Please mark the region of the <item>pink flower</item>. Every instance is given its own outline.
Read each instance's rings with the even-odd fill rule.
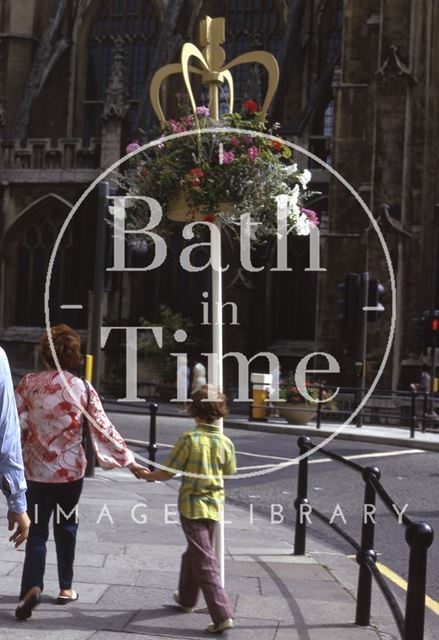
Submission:
[[[315,211],[306,209],[302,209],[302,213],[306,215],[310,222],[316,226],[320,225],[319,224],[319,219],[317,214]]]
[[[232,146],[237,147],[239,145],[239,141],[237,137],[234,135],[233,135],[230,140],[230,142]]]
[[[192,115],[187,115],[182,118],[183,123],[185,124],[188,129],[192,128],[194,120]]]
[[[127,145],[126,150],[127,153],[131,153],[136,151],[140,148],[140,144],[136,141],[133,141]]]
[[[180,132],[181,129],[179,124],[176,120],[172,119],[170,121],[169,119],[169,124],[173,133],[177,133]]]
[[[196,108],[196,114],[200,116],[207,117],[209,117],[210,113],[209,108],[205,106],[199,106],[197,107]]]
[[[223,152],[223,164],[228,164],[232,163],[235,159],[235,156],[233,151],[227,151]]]
[[[252,146],[247,149],[247,153],[249,160],[253,161],[254,162],[256,161],[259,155],[259,151],[257,147]]]

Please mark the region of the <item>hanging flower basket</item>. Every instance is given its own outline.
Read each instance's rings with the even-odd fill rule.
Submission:
[[[167,202],[166,213],[168,219],[173,221],[180,222],[208,221],[213,222],[216,220],[216,215],[211,214],[207,214],[200,210],[191,208],[188,202],[188,196],[187,191],[182,187],[173,198],[172,196]],[[233,206],[232,202],[219,202],[217,206],[218,210],[216,213],[226,216],[232,212]]]
[[[166,228],[166,218],[180,222],[203,221],[214,222],[218,220],[236,229],[242,214],[251,213],[251,220],[258,223],[253,234],[255,242],[278,232],[277,215],[279,198],[283,198],[283,206],[286,211],[288,233],[300,235],[309,233],[311,226],[319,223],[316,213],[304,207],[305,202],[312,194],[306,188],[312,174],[306,169],[300,170],[293,160],[291,148],[274,136],[279,124],[268,127],[266,120],[257,110],[257,104],[250,100],[245,102],[242,113],[225,114],[219,122],[210,119],[208,107],[198,106],[195,114],[191,114],[187,100],[180,94],[177,99],[182,116],[162,122],[159,134],[164,139],[163,143],[138,153],[131,158],[129,167],[120,182],[130,195],[140,195],[155,198],[162,206],[165,214],[163,224]],[[140,200],[131,210],[127,227],[139,228],[147,222],[148,210]],[[136,151],[142,145],[137,141],[128,145],[127,152]],[[183,132],[189,134],[169,140],[169,136]],[[208,132],[202,130],[214,128]]]

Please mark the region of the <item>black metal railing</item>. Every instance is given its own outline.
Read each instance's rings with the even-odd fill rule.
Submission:
[[[148,440],[140,440],[129,438],[125,438],[125,441],[128,445],[138,447],[145,448],[148,450],[149,462],[149,470],[152,471],[156,469],[155,465],[158,448],[157,441],[157,420],[158,406],[155,402],[148,405],[149,419],[147,424],[149,431],[149,436]]]
[[[356,558],[359,568],[355,624],[367,627],[370,623],[371,609],[372,579],[375,579],[392,612],[402,640],[422,640],[424,635],[427,558],[427,552],[432,543],[434,534],[430,525],[425,522],[414,522],[400,510],[395,508],[395,503],[387,493],[380,481],[380,470],[374,466],[363,467],[324,448],[319,448],[318,452],[360,474],[364,482],[363,520],[360,543],[356,542],[349,534],[313,506],[312,513],[346,540],[356,550]],[[376,563],[377,556],[374,543],[376,522],[374,516],[377,495],[395,519],[400,513],[400,522],[405,528],[405,538],[410,549],[408,575],[408,584],[404,614],[378,567]],[[299,460],[298,483],[297,496],[295,501],[296,517],[294,555],[305,555],[306,548],[307,515],[310,511],[311,506],[308,499],[308,459],[316,445],[307,437],[302,436],[297,440],[301,456],[309,454]]]
[[[308,421],[314,421],[316,429],[320,429],[324,423],[341,423],[348,418],[359,404],[366,393],[353,387],[336,387],[318,383],[308,386],[308,390],[313,390],[315,398],[315,403],[307,402],[292,404],[270,400],[272,388],[270,384],[256,383],[250,383],[250,396],[253,400],[248,404],[248,416],[250,421],[270,421],[277,420],[290,412],[294,408],[300,407],[301,411],[308,415]],[[439,415],[435,412],[434,407],[439,405],[439,394],[414,391],[401,391],[382,390],[374,392],[361,409],[362,421],[365,426],[372,425],[398,426],[406,429],[410,438],[415,438],[416,430],[424,432],[428,429],[439,429]],[[332,395],[338,389],[335,399],[329,403],[323,401]],[[254,392],[265,390],[263,402],[254,400],[264,394]],[[280,384],[279,389],[282,397],[286,385]]]
[[[151,403],[149,406],[150,415],[149,436],[148,450],[149,454],[149,459],[151,463],[156,463],[156,453],[158,448],[156,438],[156,421],[158,409],[158,405],[155,403]],[[150,463],[149,467],[150,471],[155,471],[155,465]]]

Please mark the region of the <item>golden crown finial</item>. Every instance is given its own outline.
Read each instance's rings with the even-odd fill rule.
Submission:
[[[164,121],[165,117],[160,102],[160,88],[164,80],[171,75],[181,73],[184,79],[190,102],[196,116],[196,105],[188,74],[193,73],[200,75],[203,82],[207,84],[209,89],[209,105],[211,117],[219,120],[219,85],[227,81],[229,88],[229,112],[233,112],[234,93],[233,80],[230,69],[239,65],[254,62],[261,64],[266,68],[268,75],[268,89],[261,110],[262,116],[266,114],[277,87],[279,78],[279,68],[275,57],[270,53],[263,51],[252,51],[241,55],[224,65],[225,59],[225,52],[222,46],[225,40],[225,18],[212,18],[208,16],[200,24],[200,40],[203,51],[191,43],[184,44],[181,51],[181,62],[166,65],[157,71],[151,80],[150,93],[151,103],[156,114],[160,121]],[[201,68],[189,64],[192,58],[199,61]]]

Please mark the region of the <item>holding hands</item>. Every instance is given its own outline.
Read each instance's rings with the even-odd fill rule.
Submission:
[[[137,479],[143,479],[149,482],[160,481],[167,481],[175,475],[164,470],[158,469],[151,471],[147,468],[142,466],[137,463],[131,463],[128,467],[133,474]]]
[[[149,478],[148,477],[151,473],[148,468],[144,467],[141,465],[137,463],[132,463],[128,468],[133,474],[137,479],[143,479],[148,480]]]

